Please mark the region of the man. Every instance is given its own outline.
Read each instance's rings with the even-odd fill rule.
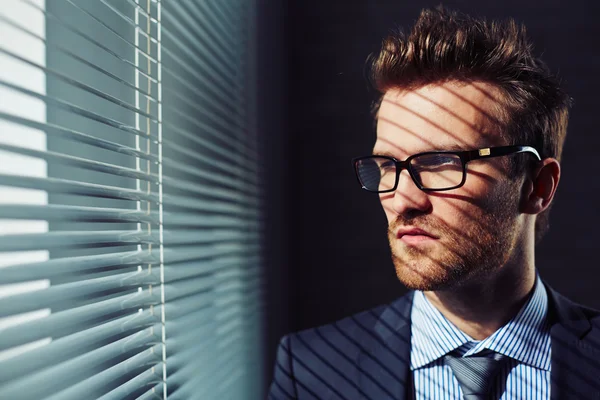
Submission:
[[[548,212],[561,176],[559,162],[566,132],[570,100],[541,61],[533,56],[524,31],[513,22],[488,22],[440,9],[423,11],[409,35],[396,34],[386,39],[372,66],[374,84],[382,94],[377,116],[377,136],[372,155],[354,159],[355,172],[363,189],[378,194],[389,224],[388,237],[397,277],[411,292],[394,302],[329,325],[285,336],[280,343],[269,398],[279,399],[600,399],[600,313],[571,302],[542,282],[535,268],[534,247],[547,229]]]

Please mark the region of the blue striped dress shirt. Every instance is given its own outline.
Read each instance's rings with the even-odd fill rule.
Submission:
[[[493,399],[510,400],[517,399],[550,400],[551,374],[551,336],[546,320],[548,305],[548,298],[545,288],[538,275],[533,294],[515,317],[489,337],[480,341],[472,339],[447,320],[427,299],[422,292],[416,290],[411,313],[412,328],[410,366],[414,378],[415,400],[453,400],[462,399],[462,391],[449,366],[443,365],[443,356],[456,349],[462,356],[475,355],[486,348],[512,358],[493,384]]]

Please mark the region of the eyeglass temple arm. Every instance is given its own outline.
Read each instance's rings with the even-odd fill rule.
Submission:
[[[484,148],[477,150],[469,151],[468,153],[469,160],[474,160],[486,158],[496,157],[513,154],[520,153],[532,153],[538,160],[542,160],[537,150],[530,146],[524,146],[516,145],[514,146],[505,146],[488,148]]]

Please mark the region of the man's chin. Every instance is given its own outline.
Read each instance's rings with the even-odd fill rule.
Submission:
[[[431,291],[446,290],[456,286],[460,280],[459,278],[450,274],[439,267],[421,268],[416,268],[407,264],[400,265],[396,264],[395,266],[397,278],[408,290]]]

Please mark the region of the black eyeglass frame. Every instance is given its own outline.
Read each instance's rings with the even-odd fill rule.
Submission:
[[[363,189],[371,193],[386,193],[396,191],[398,184],[400,174],[404,168],[408,171],[411,178],[415,184],[420,190],[428,192],[433,191],[446,191],[456,189],[461,187],[465,184],[467,175],[467,163],[474,160],[484,159],[509,155],[520,153],[531,153],[541,162],[541,157],[536,149],[530,146],[512,145],[508,146],[488,147],[475,150],[459,151],[434,151],[418,153],[410,156],[405,161],[399,161],[391,156],[379,155],[372,155],[353,158],[352,162],[357,180]],[[432,154],[451,154],[459,157],[463,167],[463,173],[461,182],[454,186],[448,188],[438,189],[434,189],[424,188],[415,177],[410,164],[411,160],[417,157]],[[360,179],[358,169],[358,162],[363,159],[376,158],[374,157],[388,159],[394,162],[396,167],[396,176],[393,188],[381,191],[376,191],[368,189],[363,185]]]

